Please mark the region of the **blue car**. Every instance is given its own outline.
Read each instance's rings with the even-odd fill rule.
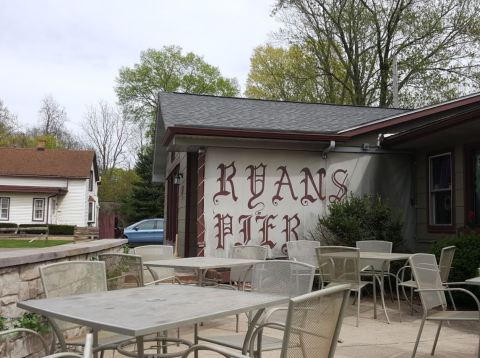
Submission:
[[[146,219],[139,222],[133,224],[125,228],[123,234],[124,238],[128,239],[128,244],[162,244],[164,236],[164,219],[158,218],[153,219]]]

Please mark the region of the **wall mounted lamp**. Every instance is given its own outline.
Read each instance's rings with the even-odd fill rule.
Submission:
[[[183,175],[182,173],[179,173],[175,174],[175,175],[173,179],[173,183],[176,185],[182,184],[181,183],[183,179]]]

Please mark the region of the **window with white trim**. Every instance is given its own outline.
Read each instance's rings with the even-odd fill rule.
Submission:
[[[43,198],[34,198],[33,201],[33,210],[32,221],[44,221],[45,215],[45,199]]]
[[[0,220],[9,220],[9,214],[10,202],[10,198],[8,197],[0,197]]]
[[[449,152],[431,156],[429,158],[429,212],[430,218],[429,223],[433,226],[449,226],[453,224],[453,211],[452,188],[452,153]]]
[[[88,223],[95,222],[95,203],[93,202],[89,202],[88,205]]]

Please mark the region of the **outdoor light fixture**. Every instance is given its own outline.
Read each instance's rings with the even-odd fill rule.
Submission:
[[[181,182],[183,178],[183,174],[182,173],[178,173],[176,174],[175,174],[173,182],[175,185],[179,185]]]

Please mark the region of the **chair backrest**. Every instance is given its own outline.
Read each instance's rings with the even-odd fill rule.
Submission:
[[[244,259],[266,260],[268,252],[266,247],[257,245],[243,245],[232,247],[230,254],[231,258]],[[239,282],[251,282],[251,273],[250,266],[243,267],[233,267],[230,271],[230,281]]]
[[[360,281],[360,252],[358,248],[339,246],[321,246],[316,249],[319,271],[323,282],[338,283],[354,283],[358,284]]]
[[[281,353],[280,358],[295,358],[299,357],[306,358],[333,357],[335,352],[336,347],[343,320],[345,310],[348,300],[350,289],[350,285],[341,285],[317,291],[294,298],[290,299]]]
[[[143,261],[149,261],[167,259],[173,259],[174,257],[173,251],[174,247],[167,245],[147,245],[143,246],[138,246],[134,248],[134,254],[137,255],[142,256]]]
[[[423,308],[426,311],[439,306],[445,308],[446,306],[446,299],[444,291],[431,291],[429,292],[421,291],[423,289],[442,289],[443,287],[438,265],[435,256],[430,254],[424,254],[420,253],[410,256],[409,261],[414,278],[420,291],[419,294],[421,299]]]
[[[108,290],[112,290],[136,287],[141,287],[144,285],[143,276],[143,266],[142,257],[137,255],[124,254],[120,253],[110,253],[98,255],[99,261],[105,262],[107,281],[107,286]]]
[[[288,255],[289,260],[299,261],[317,267],[318,265],[318,261],[316,256],[315,249],[320,246],[320,242],[312,240],[298,240],[294,241],[290,241],[286,242]]]
[[[107,291],[106,271],[104,262],[96,261],[67,261],[46,265],[39,268],[41,280],[46,298],[71,296],[73,295],[98,292]],[[52,320],[61,332],[73,328],[80,326],[77,324],[57,320]],[[63,339],[62,338],[58,331],[59,339]]]
[[[143,246],[138,246],[134,248],[134,254],[141,256],[144,262],[149,261],[174,259],[174,247],[169,245],[147,245]],[[159,280],[174,277],[175,275],[175,271],[173,268],[161,267],[154,267],[150,266],[144,268],[144,283],[150,282],[154,280]]]
[[[448,282],[448,279],[452,265],[453,260],[456,248],[455,246],[450,246],[442,248],[439,263],[440,277],[441,275],[442,282]]]
[[[356,247],[360,249],[361,252],[378,252],[391,253],[393,245],[392,242],[379,240],[364,240],[360,241],[356,241]],[[365,267],[373,268],[374,271],[382,271],[383,262],[380,260],[370,260],[362,259],[361,264],[362,268]],[[388,266],[384,268],[385,271],[389,271],[390,267]]]
[[[252,278],[251,283],[252,291],[284,295],[288,295],[290,297],[294,297],[311,292],[315,270],[314,266],[298,262],[286,260],[268,260],[254,265],[252,273]]]

